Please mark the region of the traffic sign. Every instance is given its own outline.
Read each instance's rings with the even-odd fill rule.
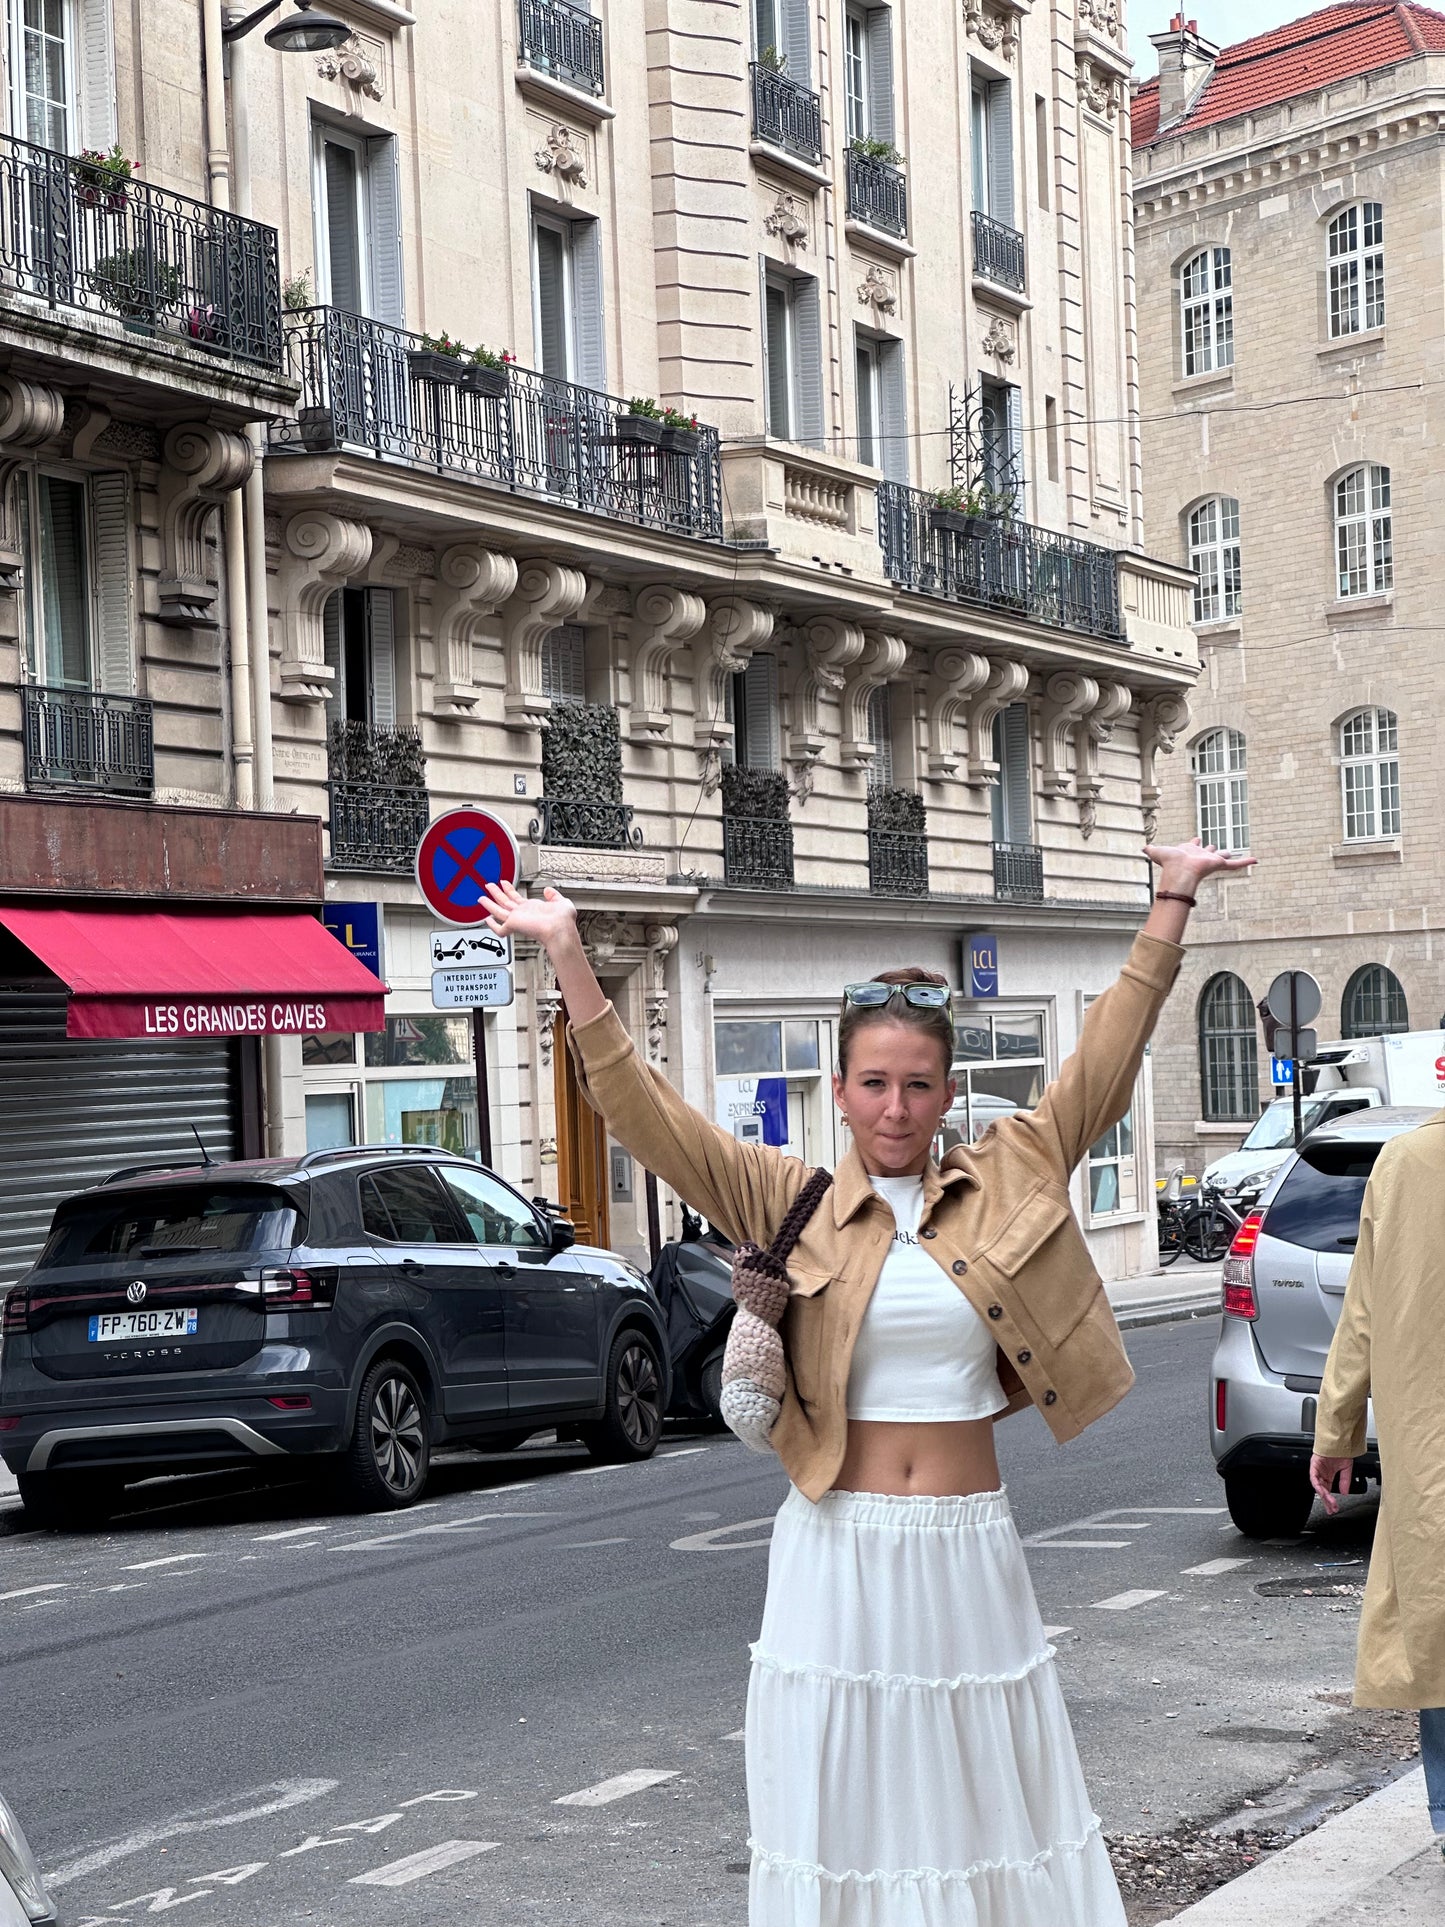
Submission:
[[[1276,1055],[1271,1057],[1271,1081],[1275,1087],[1291,1086],[1294,1080],[1294,1060]]]
[[[494,966],[510,967],[513,961],[512,938],[484,929],[469,931],[452,929],[432,930],[430,937],[431,964],[434,971],[450,967],[471,968]]]
[[[518,844],[509,827],[492,813],[471,807],[447,812],[431,823],[419,842],[415,865],[416,880],[424,898],[436,916],[451,925],[476,926],[485,922],[491,910],[484,886],[490,882],[516,882],[519,868]]]
[[[1318,1033],[1312,1028],[1302,1028],[1296,1033],[1283,1026],[1276,1031],[1274,1041],[1274,1054],[1276,1059],[1288,1059],[1298,1063],[1311,1063],[1316,1056],[1318,1049]]]
[[[509,1007],[514,1001],[514,980],[509,968],[439,969],[432,974],[432,1003],[436,1009],[476,1009]]]
[[[1322,1009],[1322,992],[1316,979],[1308,972],[1301,970],[1286,970],[1277,975],[1266,994],[1265,1003],[1269,1013],[1279,1025],[1288,1025],[1292,1022],[1304,1025],[1312,1023]],[[1286,1054],[1281,1048],[1275,1054]]]

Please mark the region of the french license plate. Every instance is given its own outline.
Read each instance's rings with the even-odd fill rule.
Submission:
[[[92,1343],[129,1339],[194,1335],[198,1327],[198,1311],[193,1308],[158,1308],[154,1309],[92,1315],[89,1320],[89,1338]]]

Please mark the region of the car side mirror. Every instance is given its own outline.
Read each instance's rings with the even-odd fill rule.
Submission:
[[[577,1238],[576,1230],[571,1222],[561,1218],[551,1217],[548,1224],[550,1250],[554,1253],[561,1252],[575,1245]]]

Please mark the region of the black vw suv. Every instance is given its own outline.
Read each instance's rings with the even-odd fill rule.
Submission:
[[[296,1159],[129,1169],[61,1204],[41,1256],[4,1299],[0,1359],[0,1451],[36,1524],[95,1524],[111,1514],[126,1482],[171,1472],[325,1455],[364,1507],[404,1507],[422,1494],[433,1446],[462,1440],[501,1450],[554,1423],[604,1459],[645,1458],[655,1450],[669,1393],[665,1325],[644,1275],[608,1251],[575,1245],[573,1228],[475,1163],[432,1148],[385,1146],[318,1151]]]

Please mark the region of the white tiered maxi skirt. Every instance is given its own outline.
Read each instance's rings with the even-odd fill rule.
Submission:
[[[939,1498],[830,1492],[815,1506],[793,1489],[774,1523],[762,1634],[754,1650],[745,1728],[752,1854],[750,1927],[1124,1927],[1125,1917],[1097,1818],[1089,1806],[1067,1712],[1005,1492]]]

